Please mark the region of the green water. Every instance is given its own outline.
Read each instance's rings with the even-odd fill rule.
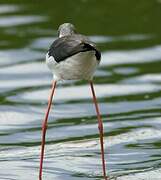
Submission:
[[[89,36],[97,45],[102,53],[102,60],[94,79],[96,91],[104,123],[105,139],[105,155],[107,166],[107,171],[110,178],[121,179],[132,179],[127,177],[137,176],[133,179],[149,179],[161,178],[161,110],[161,0],[104,0],[100,1],[92,0],[61,0],[57,1],[51,0],[42,1],[34,0],[0,0],[0,7],[0,180],[34,180],[38,179],[40,145],[41,137],[41,125],[47,104],[48,95],[52,80],[52,76],[45,64],[45,55],[50,45],[57,36],[57,28],[61,23],[68,22],[74,23],[78,31]],[[100,155],[100,149],[97,125],[97,120],[91,98],[91,94],[88,83],[82,81],[72,82],[62,82],[58,86],[54,100],[54,105],[50,114],[47,136],[47,142],[44,166],[44,180],[87,180],[91,179],[102,180],[102,173]],[[154,176],[148,175],[155,172]]]

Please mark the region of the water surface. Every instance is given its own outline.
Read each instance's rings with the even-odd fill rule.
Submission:
[[[102,1],[90,0],[67,1],[61,0],[56,2],[51,0],[41,1],[21,0],[2,0],[0,6],[0,180],[8,179],[13,180],[19,180],[38,179],[39,159],[41,136],[41,125],[46,107],[51,85],[52,77],[44,62],[46,51],[57,35],[56,30],[59,24],[66,22],[73,22],[79,31],[89,36],[92,41],[96,42],[102,53],[102,60],[99,68],[95,74],[95,87],[104,123],[105,139],[105,154],[109,178],[121,180],[159,179],[161,175],[161,96],[161,26],[160,22],[161,16],[161,2],[156,0],[127,1],[111,0]],[[102,180],[102,174],[96,114],[92,102],[90,88],[86,81],[59,82],[54,99],[54,105],[50,114],[47,136],[46,151],[44,165],[44,180],[87,180],[91,179]]]

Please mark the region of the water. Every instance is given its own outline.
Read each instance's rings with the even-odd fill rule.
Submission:
[[[90,36],[91,40],[95,41],[102,52],[102,61],[94,79],[96,91],[104,123],[105,137],[105,153],[108,173],[111,179],[125,180],[130,179],[134,180],[145,179],[161,179],[161,173],[161,109],[161,26],[160,22],[161,16],[161,0],[141,1],[101,1],[82,0],[76,1],[67,1],[63,0],[55,2],[51,0],[42,1],[20,0],[1,0],[0,9],[0,180],[19,180],[38,179],[39,159],[41,135],[41,125],[47,104],[48,95],[51,84],[52,77],[44,62],[45,54],[49,46],[56,37],[56,28],[63,22],[71,22],[75,24],[79,31]],[[47,136],[46,154],[44,164],[44,180],[87,180],[91,179],[102,180],[102,173],[100,155],[100,149],[95,111],[92,103],[89,85],[83,81],[73,81],[71,82],[63,82],[58,85],[54,102],[54,106],[50,114]]]

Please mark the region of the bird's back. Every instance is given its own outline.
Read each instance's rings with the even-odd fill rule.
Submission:
[[[53,56],[56,62],[58,62],[58,63],[66,59],[67,58],[72,56],[80,52],[93,51],[95,51],[96,59],[99,61],[101,58],[101,54],[96,48],[95,44],[93,42],[89,41],[87,37],[79,34],[72,34],[74,35],[64,36],[55,40],[52,44],[48,52],[49,56]]]

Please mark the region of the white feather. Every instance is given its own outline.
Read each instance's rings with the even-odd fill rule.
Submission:
[[[93,77],[93,75],[100,61],[96,60],[95,52],[93,51],[87,51],[85,52],[81,52],[68,58],[65,60],[58,63],[55,60],[52,56],[46,55],[46,62],[50,70],[52,71],[54,79],[57,80],[73,80],[80,79],[91,80]]]

